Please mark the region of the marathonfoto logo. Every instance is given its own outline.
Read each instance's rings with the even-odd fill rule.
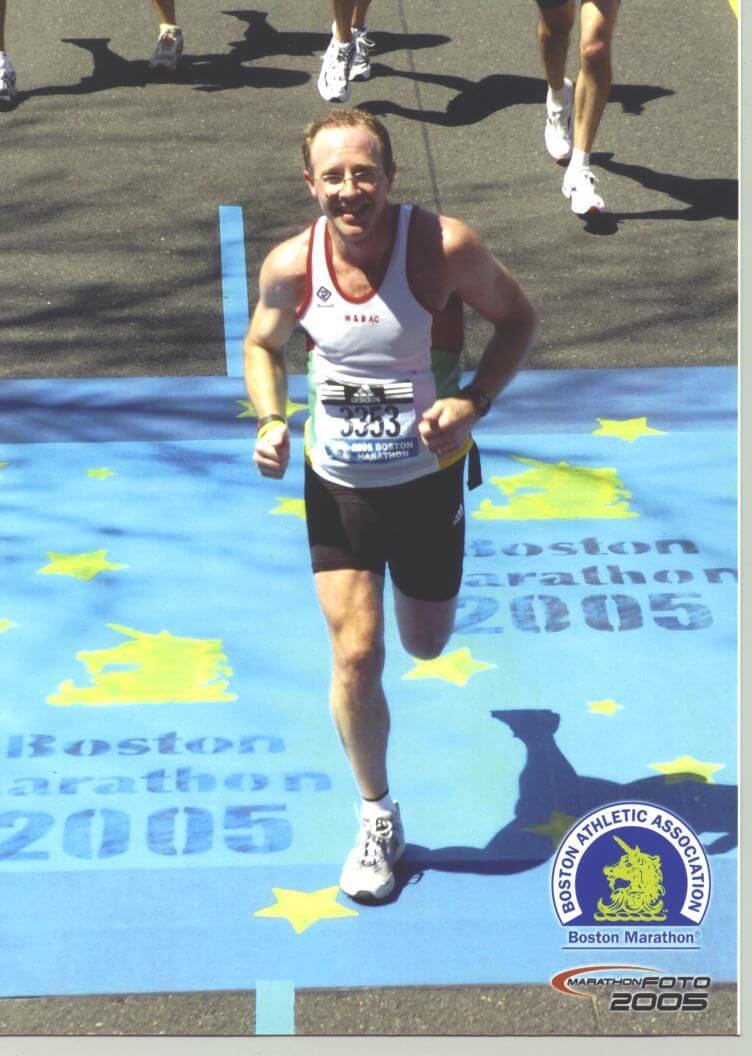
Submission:
[[[570,945],[585,943],[592,945],[694,945],[695,934],[667,929],[665,925],[696,928],[703,920],[709,904],[711,881],[709,863],[703,844],[687,823],[671,811],[655,804],[629,801],[604,805],[580,819],[564,837],[554,860],[551,878],[552,901],[560,924],[575,927],[567,933]],[[593,931],[593,925],[610,925],[606,930]]]

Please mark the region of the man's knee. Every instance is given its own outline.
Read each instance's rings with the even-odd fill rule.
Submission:
[[[380,680],[384,665],[384,645],[379,642],[359,642],[337,647],[335,658],[335,674],[341,684],[356,695],[366,693]]]
[[[451,628],[442,630],[414,627],[400,630],[400,635],[403,646],[408,653],[417,659],[426,660],[434,659],[440,655],[447,643],[451,635]]]
[[[595,74],[610,71],[611,53],[610,41],[602,38],[598,38],[582,43],[580,57],[581,67]]]

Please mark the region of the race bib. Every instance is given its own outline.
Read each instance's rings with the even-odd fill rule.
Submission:
[[[414,385],[409,380],[380,383],[352,383],[328,380],[319,387],[320,415],[316,424],[316,435],[321,439],[328,458],[339,463],[390,463],[416,457],[420,450],[417,428]]]

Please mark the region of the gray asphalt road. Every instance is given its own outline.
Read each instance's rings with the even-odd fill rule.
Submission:
[[[329,20],[327,4],[270,0],[262,10],[230,7],[215,0],[180,0],[178,10],[187,38],[185,66],[174,78],[150,74],[145,63],[154,43],[154,15],[145,0],[105,5],[59,0],[32,22],[19,2],[9,4],[8,44],[24,94],[17,111],[0,115],[3,158],[1,377],[224,373],[217,206],[243,204],[252,302],[260,259],[275,242],[309,223],[313,207],[300,176],[299,142],[305,122],[327,110],[314,86]],[[613,219],[600,226],[574,218],[560,191],[561,172],[542,148],[544,90],[536,49],[533,0],[480,1],[470,7],[417,0],[374,0],[371,23],[377,46],[374,80],[355,87],[352,100],[387,118],[397,148],[399,194],[469,220],[527,287],[542,316],[541,337],[531,367],[728,363],[735,358],[736,290],[736,20],[726,0],[693,5],[690,21],[683,0],[625,0],[618,30],[614,87],[596,147],[596,170]],[[468,318],[468,360],[471,365],[483,344],[483,328]],[[302,342],[292,341],[292,365],[302,367]]]
[[[17,110],[0,115],[3,167],[0,236],[0,378],[220,374],[225,370],[217,212],[220,203],[244,206],[251,304],[260,260],[274,243],[310,222],[313,208],[300,176],[299,142],[305,122],[327,110],[314,86],[330,20],[327,4],[271,0],[258,10],[206,0],[177,0],[188,51],[181,71],[172,78],[150,74],[145,63],[154,45],[154,17],[146,0],[104,5],[58,0],[32,19],[27,4],[11,0],[7,36],[23,94]],[[597,225],[574,218],[560,192],[561,172],[542,149],[543,84],[537,59],[532,0],[479,1],[471,6],[418,0],[374,0],[371,25],[377,48],[374,80],[355,89],[352,101],[386,117],[396,145],[399,195],[470,221],[527,287],[542,316],[540,343],[531,368],[731,363],[736,357],[736,21],[726,0],[692,4],[689,20],[685,0],[624,0],[616,46],[615,84],[593,158],[612,220]],[[609,1034],[615,1029],[597,1002],[569,1001],[544,987],[313,993],[298,995],[296,1014],[301,1033]],[[15,999],[0,1001],[0,1034],[243,1034],[253,1032],[252,993]],[[723,989],[703,1021],[685,1021],[688,1033],[715,1033],[730,1021],[735,993]],[[468,318],[468,364],[482,348],[483,328]],[[625,1033],[663,1032],[663,1023],[623,1020]],[[291,346],[292,365],[302,367],[302,343]]]

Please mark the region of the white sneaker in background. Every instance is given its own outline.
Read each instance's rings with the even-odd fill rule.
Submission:
[[[173,72],[177,67],[180,56],[183,50],[184,42],[183,34],[178,26],[163,29],[158,38],[155,50],[149,61],[149,65],[152,69],[157,68],[162,68]]]
[[[351,91],[349,80],[350,69],[355,56],[355,42],[341,43],[333,35],[325,52],[318,81],[318,90],[323,99],[329,102],[345,102],[349,98]]]
[[[557,161],[564,161],[570,159],[572,148],[572,110],[574,91],[572,82],[565,78],[564,85],[566,96],[564,105],[560,107],[556,106],[552,101],[550,88],[547,93],[546,107],[547,116],[545,130],[545,145],[550,155]]]
[[[350,67],[349,80],[369,80],[372,73],[369,52],[375,46],[373,41],[368,37],[366,28],[360,29],[352,28],[353,42],[355,46],[355,53]]]
[[[5,109],[10,109],[15,106],[18,98],[18,92],[16,78],[16,73],[9,58],[7,56],[0,60],[0,108]]]
[[[583,168],[571,174],[567,170],[562,187],[562,192],[566,198],[570,198],[572,211],[578,215],[585,215],[604,212],[605,206],[604,199],[594,190],[597,179],[589,168]]]

